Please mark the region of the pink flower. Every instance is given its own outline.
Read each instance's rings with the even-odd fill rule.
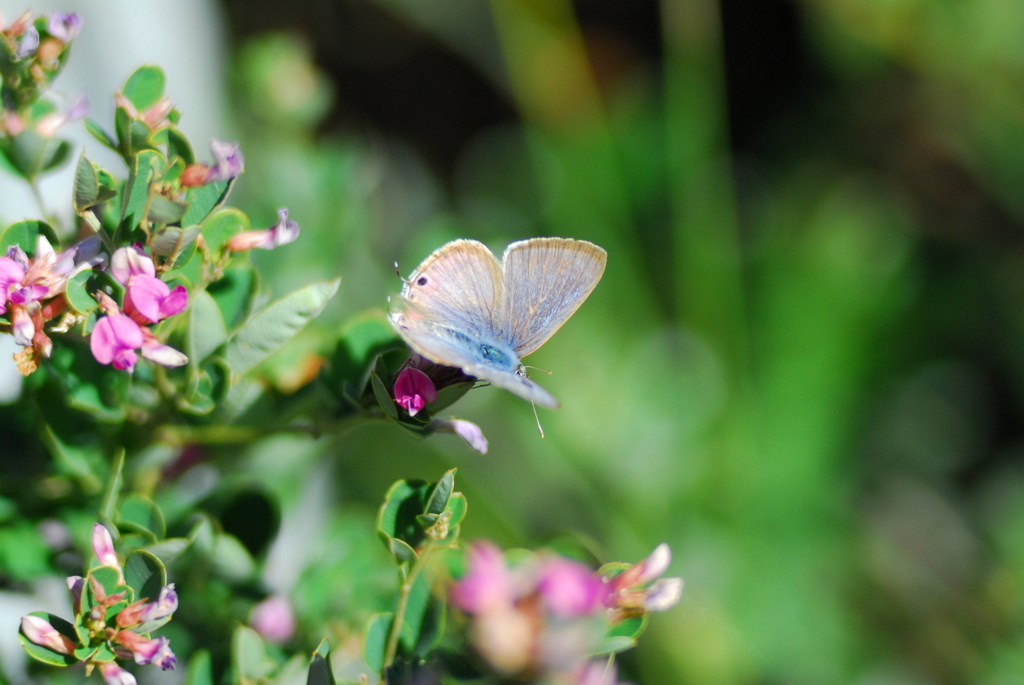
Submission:
[[[434,419],[428,424],[428,428],[438,432],[445,432],[457,434],[461,437],[475,450],[482,454],[486,454],[488,447],[488,443],[486,438],[479,427],[471,422],[459,419]]]
[[[115,98],[115,103],[117,107],[124,109],[131,118],[141,121],[149,128],[155,130],[169,126],[171,122],[167,118],[173,108],[173,104],[169,98],[164,97],[143,113],[138,112],[133,103],[121,93],[116,93]]]
[[[272,595],[255,606],[251,613],[249,620],[250,625],[263,637],[274,644],[284,644],[291,638],[294,633],[296,626],[295,616],[290,602],[284,595]]]
[[[24,268],[13,259],[6,257],[0,257],[0,314],[7,312],[6,305],[12,292],[16,292],[20,287],[25,275]]]
[[[97,361],[105,365],[112,363],[115,369],[132,371],[138,358],[134,350],[141,348],[144,341],[142,329],[133,319],[123,314],[114,314],[98,319],[90,338],[90,348]]]
[[[36,123],[35,128],[40,135],[48,138],[53,136],[64,126],[84,119],[89,109],[89,102],[86,94],[82,93],[73,102],[71,108],[64,112],[57,112],[44,117]]]
[[[138,625],[161,620],[170,616],[177,610],[178,599],[173,583],[162,588],[156,602],[149,602],[144,599],[136,602],[121,610],[116,617],[117,625],[122,628],[127,628]]]
[[[124,312],[140,323],[155,323],[181,312],[186,308],[188,300],[187,288],[179,284],[172,291],[166,283],[152,276],[141,274],[129,278],[124,299]]]
[[[93,551],[100,565],[116,569],[120,576],[121,572],[121,567],[116,554],[111,536],[106,527],[99,523],[95,523],[93,531],[92,538]],[[123,576],[121,576],[121,582],[123,582]]]
[[[62,654],[71,654],[76,647],[75,643],[59,632],[46,620],[40,617],[28,615],[21,618],[21,632],[29,641]]]
[[[220,182],[232,179],[240,175],[244,170],[244,159],[238,143],[229,143],[213,140],[210,145],[215,160],[214,165],[207,174],[206,182]]]
[[[114,661],[99,663],[99,669],[107,685],[137,685],[137,681],[133,675],[121,667]]]
[[[80,576],[70,576],[65,580],[72,597],[73,609],[76,614],[80,612],[82,591],[84,587],[84,579]]]
[[[399,374],[394,386],[394,394],[395,402],[406,410],[410,416],[414,416],[428,404],[434,402],[437,398],[437,392],[433,383],[427,375],[420,370],[410,367],[405,367]]]
[[[296,222],[288,220],[289,209],[285,208],[278,209],[279,222],[269,229],[249,231],[237,234],[230,238],[227,245],[229,251],[234,252],[246,251],[257,248],[269,250],[293,242],[299,235],[299,227]]]
[[[667,544],[663,543],[654,550],[650,556],[611,579],[607,584],[608,593],[604,600],[605,604],[612,610],[613,621],[632,615],[641,614],[652,611],[665,611],[675,605],[680,600],[683,589],[683,580],[679,578],[658,579],[667,569],[671,561],[671,552]]]
[[[110,262],[110,271],[123,285],[128,285],[133,277],[141,275],[155,277],[156,273],[155,266],[151,258],[140,245],[134,245],[120,248],[113,253]]]
[[[70,42],[80,32],[82,24],[82,19],[75,13],[64,13],[54,12],[50,16],[47,22],[47,32],[52,36],[66,43]]]
[[[548,610],[555,615],[566,617],[585,616],[601,605],[604,588],[602,581],[588,568],[581,563],[560,557],[551,557],[543,563],[538,584],[538,589]]]
[[[451,601],[462,610],[474,614],[481,614],[511,606],[515,598],[515,587],[501,549],[492,543],[483,541],[472,544],[467,555],[468,572],[451,588]]]
[[[169,646],[169,638],[161,637],[154,639],[149,639],[128,630],[122,630],[117,634],[116,641],[131,651],[136,663],[142,665],[151,663],[165,670],[173,669],[176,663],[176,658]]]

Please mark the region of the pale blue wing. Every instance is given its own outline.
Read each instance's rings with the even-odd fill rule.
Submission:
[[[511,346],[521,358],[538,348],[553,335],[587,298],[602,277],[607,259],[605,250],[587,241],[558,238],[537,238],[513,243],[506,249],[503,259],[505,321],[499,337]]]
[[[489,249],[481,243],[473,240],[455,240],[436,250],[422,262],[405,283],[400,294],[400,302],[417,310],[422,318],[476,335],[493,336],[495,325],[504,319],[501,286],[501,267]]]
[[[390,319],[395,329],[413,350],[430,360],[440,364],[461,368],[464,372],[511,392],[544,407],[558,408],[559,404],[555,398],[540,386],[520,373],[520,361],[512,349],[495,340],[481,338],[421,317],[415,308],[408,308],[403,311],[392,312]]]

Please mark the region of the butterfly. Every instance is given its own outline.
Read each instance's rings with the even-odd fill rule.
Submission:
[[[447,243],[430,254],[405,281],[399,297],[400,303],[388,316],[394,328],[413,351],[436,363],[460,368],[467,374],[482,379],[544,407],[557,408],[560,403],[546,390],[527,377],[521,359],[544,344],[580,306],[601,279],[608,258],[605,249],[586,241],[561,238],[534,238],[509,244],[500,263],[485,245],[475,240],[460,239]]]

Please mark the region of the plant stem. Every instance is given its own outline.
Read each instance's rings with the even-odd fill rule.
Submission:
[[[406,577],[402,578],[402,582],[399,589],[399,597],[388,638],[382,666],[381,677],[384,678],[386,669],[393,661],[397,652],[397,648],[408,600],[414,583],[435,545],[433,540],[428,539]],[[399,569],[400,577],[404,574]]]
[[[32,194],[37,204],[43,221],[52,226],[54,223],[54,219],[48,214],[41,191],[34,177],[32,180],[28,181]]]

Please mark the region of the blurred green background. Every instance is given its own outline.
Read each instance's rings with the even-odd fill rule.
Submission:
[[[343,655],[368,612],[384,607],[394,582],[372,530],[372,513],[392,480],[414,476],[434,479],[453,465],[471,506],[463,536],[492,538],[505,546],[534,546],[575,530],[603,560],[637,560],[665,540],[687,585],[681,606],[654,619],[638,650],[623,658],[623,678],[637,683],[926,685],[1024,683],[1024,42],[1024,7],[1016,0],[315,0],[303,3],[224,0],[222,9],[229,57],[229,128],[242,144],[248,166],[232,199],[261,226],[273,223],[277,206],[288,206],[303,230],[298,243],[256,258],[277,296],[315,279],[343,276],[340,294],[305,340],[308,350],[368,307],[383,311],[399,286],[392,263],[407,273],[433,249],[456,237],[480,238],[498,252],[511,240],[548,234],[592,240],[610,253],[605,279],[571,321],[528,361],[564,407],[541,415],[547,438],[539,438],[529,404],[492,388],[474,391],[455,408],[484,429],[492,450],[480,457],[449,435],[420,442],[389,425],[369,426],[317,440],[277,437],[163,489],[165,508],[199,482],[244,516],[224,526],[245,541],[275,534],[273,543],[249,545],[259,564],[258,591],[289,593],[304,627],[293,645],[308,650],[329,630]],[[262,519],[240,505],[238,493],[261,493],[272,508]],[[296,346],[276,359],[284,374],[304,352]],[[180,655],[191,638],[175,634]]]

